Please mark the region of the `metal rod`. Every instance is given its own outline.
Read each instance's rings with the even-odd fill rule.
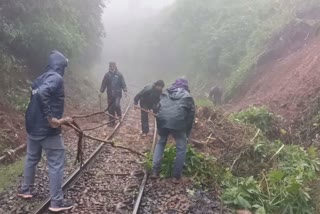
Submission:
[[[157,122],[155,118],[154,127],[154,131],[153,142],[151,150],[152,155],[154,152],[156,143],[158,134],[157,131]]]
[[[137,214],[139,209],[140,205],[144,190],[146,182],[147,182],[148,174],[145,168],[144,170],[144,176],[143,180],[139,189],[139,193],[135,204],[134,209],[132,213],[133,214]]]
[[[138,196],[136,200],[132,214],[137,214],[139,210],[142,198],[144,192],[145,186],[147,182],[148,177],[148,173],[146,169],[144,169],[144,177],[140,186]],[[153,142],[151,152],[153,154],[157,138],[157,123],[155,119],[154,126],[154,131]]]

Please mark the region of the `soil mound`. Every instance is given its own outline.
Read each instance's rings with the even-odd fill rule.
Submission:
[[[277,32],[273,34],[267,43],[265,52],[260,55],[257,63],[252,74],[248,77],[246,81],[239,89],[233,100],[229,104],[225,106],[229,112],[239,111],[250,106],[259,106],[264,105],[268,107],[270,111],[282,116],[286,119],[286,124],[291,125],[300,120],[305,115],[311,111],[311,106],[317,101],[320,96],[320,88],[319,84],[320,78],[319,72],[320,68],[320,51],[319,53],[320,41],[319,35],[320,29],[320,6],[308,9],[302,8],[296,13],[296,17],[289,23]]]
[[[244,125],[232,122],[229,118],[225,116],[223,110],[210,107],[202,107],[197,109],[196,122],[192,132],[190,142],[196,146],[199,150],[208,154],[214,155],[219,161],[226,163],[231,163],[235,159],[239,152],[246,148],[253,143],[254,139],[258,137],[259,133],[254,127]]]
[[[232,101],[228,110],[229,112],[239,111],[251,105],[256,106],[265,105],[272,111],[282,116],[290,123],[292,123],[303,116],[307,112],[311,110],[310,107],[320,96],[320,77],[319,73],[320,67],[320,54],[319,50],[320,46],[320,39],[318,38],[307,44],[302,48],[288,55],[283,58],[258,68],[255,73],[246,84],[245,89],[243,87],[241,94],[238,95],[236,100]]]

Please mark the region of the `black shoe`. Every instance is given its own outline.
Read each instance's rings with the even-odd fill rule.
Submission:
[[[59,212],[72,209],[74,207],[74,203],[65,201],[63,201],[57,206],[50,206],[49,209],[51,212]]]

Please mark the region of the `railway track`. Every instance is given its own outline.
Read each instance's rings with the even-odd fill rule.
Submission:
[[[75,200],[75,208],[69,212],[73,213],[138,213],[139,208],[143,193],[144,187],[147,181],[147,172],[141,163],[138,153],[133,153],[128,150],[123,150],[121,145],[117,148],[101,143],[98,147],[84,162],[82,167],[78,167],[65,181],[63,186],[63,190],[68,198]],[[51,198],[47,198],[35,209],[30,213],[38,214],[49,213],[48,208]],[[121,125],[126,123],[126,118],[131,106],[128,104],[122,119],[108,136],[105,140],[111,140]],[[153,145],[156,139],[156,128],[154,128]]]
[[[65,213],[77,213],[82,214],[117,213],[121,214],[134,213],[132,214],[140,213],[144,214],[163,213],[221,214],[219,204],[214,196],[208,196],[204,193],[194,188],[193,184],[189,181],[187,184],[177,185],[171,183],[169,179],[165,179],[149,180],[145,169],[142,163],[141,154],[147,151],[153,151],[157,136],[156,129],[156,124],[153,128],[154,135],[143,139],[139,134],[140,127],[137,122],[140,118],[139,111],[135,112],[128,106],[124,114],[124,119],[112,131],[109,129],[100,129],[92,131],[92,127],[97,127],[97,123],[101,123],[100,115],[91,121],[85,119],[85,126],[83,130],[90,130],[91,136],[98,136],[105,139],[113,139],[114,144],[109,145],[105,143],[99,144],[91,138],[90,142],[84,143],[86,150],[84,154],[85,160],[83,166],[74,171],[74,167],[69,166],[67,171],[63,188],[67,198],[75,201],[75,208]],[[20,201],[13,197],[16,191],[4,197],[0,197],[0,213],[14,213],[18,214],[35,213],[50,213],[48,210],[50,199],[43,197],[48,195],[47,189],[48,177],[39,179],[39,174],[38,176],[36,192],[40,191],[40,196],[35,197],[34,201]],[[68,159],[75,158],[75,144],[73,143],[69,149],[69,154]],[[42,163],[40,176],[46,175],[44,169],[46,165]],[[189,191],[194,192],[194,197],[189,195]],[[74,138],[68,142],[75,141]]]

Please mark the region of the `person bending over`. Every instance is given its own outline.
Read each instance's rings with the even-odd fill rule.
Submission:
[[[161,164],[164,152],[168,137],[171,133],[176,143],[176,155],[173,173],[174,177],[174,182],[178,183],[181,181],[184,163],[185,161],[187,148],[188,138],[191,132],[194,120],[195,114],[195,104],[189,90],[188,81],[184,79],[177,79],[173,85],[163,94],[161,94],[159,111],[157,115],[157,123],[158,129],[159,139],[156,145],[153,160],[153,167],[152,178],[156,178],[159,176],[161,168]]]
[[[135,96],[134,101],[135,109],[139,102],[140,103],[141,111],[141,120],[142,136],[146,136],[149,132],[149,126],[148,111],[152,109],[154,113],[157,113],[158,105],[160,100],[160,96],[165,85],[163,80],[159,80],[152,85],[148,85]]]

